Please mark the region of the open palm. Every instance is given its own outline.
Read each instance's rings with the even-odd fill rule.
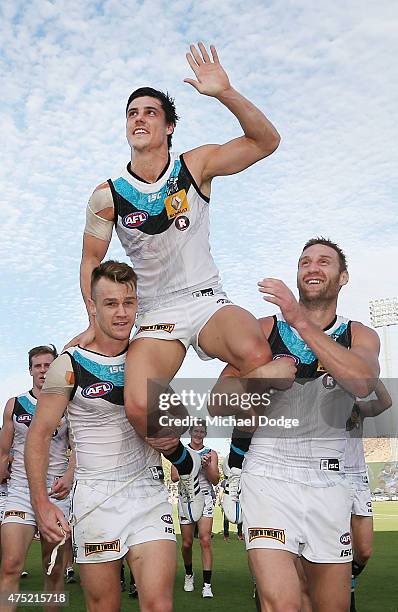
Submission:
[[[230,83],[227,75],[220,63],[218,57],[217,52],[214,46],[210,44],[211,59],[203,43],[198,42],[199,52],[195,45],[190,45],[190,53],[186,53],[187,60],[195,75],[197,80],[186,78],[184,82],[189,83],[202,94],[215,97],[219,95],[230,87]]]

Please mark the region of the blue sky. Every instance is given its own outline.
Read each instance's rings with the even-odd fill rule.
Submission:
[[[174,150],[183,151],[207,142],[223,142],[241,133],[235,118],[214,99],[203,97],[182,80],[191,74],[184,56],[190,42],[214,43],[233,86],[257,104],[275,124],[283,139],[277,153],[238,176],[214,180],[211,207],[211,246],[227,290],[233,300],[260,316],[274,312],[258,296],[255,282],[266,275],[281,278],[294,289],[296,261],[305,240],[317,234],[327,235],[341,244],[348,256],[351,280],[341,296],[340,313],[368,322],[368,298],[396,295],[397,229],[397,112],[398,88],[394,58],[398,56],[398,7],[393,1],[320,3],[307,0],[288,2],[205,0],[201,2],[113,0],[103,2],[34,0],[30,2],[1,2],[0,37],[0,68],[2,87],[0,122],[5,147],[0,171],[1,241],[0,274],[2,360],[1,402],[30,385],[26,370],[26,352],[34,345],[51,342],[60,346],[85,326],[85,313],[79,293],[78,274],[86,202],[93,188],[127,163],[130,152],[124,136],[124,106],[130,91],[145,84],[169,91],[175,97],[180,119],[174,138]],[[221,364],[201,362],[191,354],[183,367],[184,375],[217,375]],[[109,254],[123,260],[122,250],[115,238]]]

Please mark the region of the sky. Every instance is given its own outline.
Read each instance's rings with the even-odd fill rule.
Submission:
[[[283,280],[294,290],[297,259],[307,238],[322,234],[339,243],[347,254],[351,281],[340,297],[340,313],[369,324],[368,298],[397,296],[397,251],[398,83],[394,58],[398,55],[398,7],[392,0],[337,2],[240,0],[167,1],[163,0],[51,1],[2,1],[0,9],[0,72],[1,78],[0,125],[4,144],[0,175],[1,239],[0,243],[1,357],[0,404],[30,386],[26,353],[32,346],[54,342],[60,349],[67,340],[86,327],[86,316],[79,290],[79,268],[86,203],[95,186],[119,171],[128,162],[130,153],[125,137],[125,103],[132,90],[146,84],[173,94],[180,118],[172,146],[178,152],[206,143],[222,143],[242,133],[235,117],[216,100],[202,95],[182,80],[192,74],[184,56],[191,42],[214,43],[233,86],[263,110],[283,138],[276,153],[240,174],[213,180],[211,204],[211,247],[229,298],[259,316],[272,314],[275,308],[263,302],[255,287],[258,280],[269,275]],[[219,362],[202,362],[190,350],[179,375],[214,377],[222,367]],[[391,329],[390,366],[393,377],[398,363],[397,329]],[[120,260],[126,260],[116,237],[108,254]]]

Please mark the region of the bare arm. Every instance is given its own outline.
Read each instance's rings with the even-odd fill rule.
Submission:
[[[220,63],[214,46],[210,45],[211,59],[203,43],[198,44],[200,52],[192,44],[186,57],[197,79],[184,79],[187,83],[191,84],[199,93],[216,98],[233,113],[238,120],[243,130],[243,136],[222,145],[207,145],[191,151],[184,155],[185,160],[201,186],[209,182],[213,177],[217,176],[233,174],[241,171],[272,153],[279,145],[280,137],[274,126],[257,107],[235,90],[231,85],[228,77]]]
[[[5,405],[3,417],[3,425],[0,434],[0,482],[4,479],[9,477],[8,464],[9,466],[9,457],[14,437],[14,425],[12,419],[12,415],[16,398],[10,398]]]
[[[178,482],[179,480],[179,475],[177,470],[175,466],[173,465],[171,465],[171,478],[172,482]]]
[[[207,461],[202,462],[203,468],[205,472],[208,479],[212,485],[217,485],[219,481],[218,457],[218,454],[213,450],[211,450],[210,455]]]
[[[388,409],[392,406],[392,399],[389,393],[384,385],[381,380],[379,380],[374,390],[377,397],[377,399],[366,401],[360,401],[356,403],[360,410],[361,417],[364,418],[371,417],[375,417],[382,413]]]
[[[25,445],[25,465],[29,483],[32,505],[38,521],[38,525],[45,538],[51,542],[58,542],[63,536],[57,522],[61,524],[65,532],[69,533],[69,526],[61,511],[49,501],[46,484],[49,459],[49,452],[52,435],[63,415],[68,403],[68,398],[64,395],[53,393],[41,393],[37,405],[35,414],[30,426]]]
[[[277,279],[267,278],[259,283],[260,291],[266,294],[265,300],[279,306],[287,322],[298,331],[301,337],[312,350],[327,371],[349,392],[358,397],[366,397],[372,392],[376,385],[379,374],[379,365],[378,358],[380,347],[380,342],[376,332],[358,322],[351,323],[352,340],[350,350],[338,344],[307,318],[292,292],[283,282]]]

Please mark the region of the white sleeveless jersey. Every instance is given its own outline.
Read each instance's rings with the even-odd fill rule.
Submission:
[[[24,463],[24,452],[26,437],[28,430],[36,409],[37,401],[31,391],[25,393],[16,397],[12,417],[14,428],[14,436],[12,448],[12,453],[14,458],[11,467],[11,473],[10,486],[28,486],[26,471]],[[68,448],[68,435],[66,419],[63,416],[58,426],[53,434],[49,450],[48,483],[50,486],[56,477],[62,476],[66,471],[68,464],[67,450]]]
[[[269,425],[259,427],[255,433],[244,462],[244,470],[250,473],[318,487],[327,487],[346,481],[344,459],[347,435],[346,424],[354,402],[353,396],[338,385],[334,379],[327,373],[315,355],[298,334],[284,319],[279,313],[274,319],[274,325],[269,340],[274,359],[283,356],[291,356],[295,358],[297,366],[296,380],[288,391],[276,391],[271,397],[271,402],[265,413],[267,419],[296,418],[299,422],[299,427],[286,429],[281,426],[273,427]],[[338,315],[324,331],[328,335],[341,345],[349,348],[351,343],[350,321]]]
[[[160,307],[172,302],[178,296],[212,288],[221,290],[219,274],[210,251],[209,238],[209,199],[201,193],[184,162],[182,155],[170,153],[169,165],[161,177],[154,183],[146,183],[131,173],[128,166],[117,176],[108,180],[114,201],[116,231],[127,255],[130,259],[138,278],[139,313],[146,312]]]
[[[126,417],[124,406],[124,369],[126,353],[113,357],[106,356],[78,347],[67,350],[74,373],[74,386],[66,412],[72,445],[76,455],[75,479],[98,481],[124,482],[138,475],[137,480],[124,490],[123,495],[129,495],[132,490],[140,496],[152,495],[163,488],[160,454],[149,446],[135,431]]]
[[[201,489],[203,493],[209,492],[213,497],[215,496],[214,489],[212,483],[208,479],[205,470],[201,468],[198,475],[199,483]],[[205,455],[211,452],[212,449],[205,447],[199,450],[193,449],[189,443],[190,450],[195,453],[201,458]]]
[[[364,490],[369,488],[369,483],[363,443],[363,420],[360,416],[354,420],[351,415],[347,421],[346,427],[348,435],[344,461],[345,465],[345,470],[352,485],[358,490]]]

